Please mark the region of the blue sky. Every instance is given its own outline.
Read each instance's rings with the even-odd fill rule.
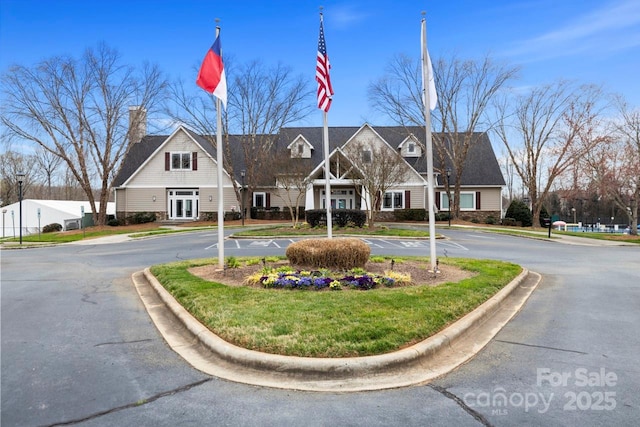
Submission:
[[[336,93],[329,115],[329,126],[358,126],[366,121],[376,124],[385,122],[368,106],[367,85],[384,74],[384,67],[395,53],[406,53],[418,57],[420,48],[420,11],[427,11],[429,52],[433,58],[453,53],[462,58],[474,58],[490,53],[498,60],[522,67],[520,78],[514,85],[526,87],[547,83],[559,78],[603,85],[606,90],[623,94],[632,105],[640,106],[640,0],[560,0],[390,1],[355,0],[311,2],[302,0],[290,1],[102,0],[1,0],[0,5],[0,71],[4,72],[13,63],[28,65],[57,54],[80,55],[84,49],[103,41],[122,52],[125,62],[139,66],[144,61],[155,63],[171,77],[195,82],[198,65],[214,40],[215,18],[221,18],[223,55],[232,55],[237,63],[260,59],[267,64],[283,63],[308,76],[314,88],[315,57],[317,45],[319,5],[324,6],[326,43],[332,66],[331,78]],[[318,109],[303,125],[318,126],[322,124],[322,113]]]

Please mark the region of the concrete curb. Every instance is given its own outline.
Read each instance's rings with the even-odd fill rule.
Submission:
[[[395,352],[373,356],[329,359],[286,356],[263,353],[238,347],[223,340],[205,327],[179,304],[162,286],[147,268],[142,272],[134,273],[132,279],[150,316],[169,345],[196,368],[211,375],[237,382],[279,388],[315,391],[352,391],[375,390],[407,386],[427,382],[448,372],[468,360],[486,345],[490,340],[519,310],[540,281],[540,275],[525,270],[513,281],[476,309],[442,331],[423,341],[412,346]]]

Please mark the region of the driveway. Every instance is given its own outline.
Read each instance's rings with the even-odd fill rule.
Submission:
[[[23,250],[1,251],[2,426],[84,425],[88,426],[123,425],[157,426],[194,425],[430,425],[634,425],[640,405],[640,369],[637,364],[640,342],[637,326],[640,322],[640,248],[573,245],[467,231],[439,230],[450,239],[438,244],[438,255],[504,259],[545,275],[543,281],[519,314],[473,360],[430,384],[377,392],[351,393],[312,393],[247,386],[210,377],[190,367],[166,345],[151,322],[131,283],[130,274],[152,264],[177,260],[216,256],[216,233],[202,232],[104,244],[92,243]],[[374,254],[428,255],[428,245],[412,240],[370,239]],[[225,243],[225,255],[283,254],[287,238],[264,245],[231,241]]]

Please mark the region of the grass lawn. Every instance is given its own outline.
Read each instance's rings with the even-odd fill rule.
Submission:
[[[636,236],[627,234],[613,233],[597,233],[589,232],[557,231],[553,230],[552,235],[555,233],[559,234],[592,239],[601,240],[617,241],[622,242],[640,244],[640,236],[636,235]]]
[[[382,226],[378,226],[374,228],[362,227],[363,228],[352,227],[332,227],[332,235],[349,235],[372,236],[380,236],[417,237],[429,237],[429,230],[399,228]],[[244,231],[234,232],[234,236],[245,237],[252,237],[267,236],[271,237],[288,236],[326,236],[327,232],[326,227],[318,227],[312,228],[308,226],[303,226],[295,229],[289,225],[277,225],[277,226],[254,229]]]
[[[211,264],[212,260],[187,261],[155,266],[150,269],[161,283],[183,306],[212,331],[227,341],[245,348],[271,353],[311,357],[339,357],[372,355],[390,352],[426,339],[469,312],[492,296],[521,272],[521,267],[514,264],[490,260],[477,260],[446,258],[442,262],[475,272],[477,276],[454,283],[447,283],[436,286],[420,286],[376,289],[367,291],[348,290],[336,291],[286,290],[263,289],[241,286],[229,286],[204,280],[189,273],[187,269],[197,266]]]

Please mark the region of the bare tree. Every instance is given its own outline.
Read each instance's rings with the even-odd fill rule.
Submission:
[[[14,151],[7,151],[0,155],[0,175],[1,183],[0,198],[2,201],[2,205],[7,205],[18,201],[19,197],[18,190],[18,173],[24,173],[25,177],[22,184],[23,197],[29,195],[34,182],[33,175],[34,165],[35,161],[33,156],[24,154]]]
[[[616,128],[622,142],[623,156],[621,168],[621,179],[614,188],[618,190],[612,193],[614,201],[620,208],[628,214],[631,224],[631,234],[638,235],[638,211],[640,203],[640,110],[631,108],[621,97],[618,97],[617,104],[620,114],[621,121]]]
[[[586,132],[587,128],[598,129],[599,108],[602,97],[601,88],[594,86],[586,86],[576,87],[565,81],[559,81],[555,83],[535,88],[527,94],[515,95],[512,100],[506,97],[497,105],[498,125],[495,133],[504,144],[514,167],[526,190],[531,204],[534,224],[538,224],[543,201],[547,198],[555,180],[575,165],[577,161],[601,141],[601,136]]]
[[[371,228],[375,227],[375,212],[379,211],[385,194],[389,190],[406,182],[410,167],[398,152],[384,143],[377,144],[372,141],[354,141],[344,148],[345,155],[353,164],[355,168],[342,174],[345,178],[349,176],[355,185],[356,193],[365,201],[365,207],[368,212],[368,226]],[[332,173],[337,176],[332,167]]]
[[[631,108],[621,96],[616,96],[615,102],[619,115],[612,120],[613,136],[604,140],[583,156],[581,164],[585,166],[591,178],[596,184],[600,194],[611,200],[614,205],[627,216],[631,225],[630,234],[638,235],[638,210],[640,202],[640,110]]]
[[[45,60],[33,67],[13,66],[2,79],[5,102],[2,109],[2,122],[14,137],[34,143],[52,154],[61,158],[84,191],[93,211],[94,222],[98,225],[106,224],[106,210],[113,179],[130,145],[128,106],[135,105],[150,111],[162,96],[165,83],[157,66],[144,65],[138,76],[134,68],[120,63],[120,54],[102,43],[95,49],[87,49],[80,59],[60,56]],[[98,210],[93,189],[95,185],[100,191]]]
[[[452,216],[458,217],[460,209],[460,185],[469,150],[477,140],[477,132],[485,132],[491,129],[493,125],[488,119],[487,114],[491,100],[518,74],[518,68],[498,64],[488,54],[480,60],[440,59],[434,63],[434,72],[438,104],[432,115],[433,128],[437,132],[433,136],[435,152],[437,157],[436,166],[443,171],[450,165],[452,182],[454,187],[451,209]],[[384,77],[369,86],[369,97],[374,107],[402,126],[413,125],[424,126],[422,99],[421,63],[404,55],[397,55],[390,63]],[[449,193],[449,179],[446,184]]]
[[[280,150],[272,159],[272,167],[269,169],[274,172],[276,185],[280,190],[274,194],[283,201],[290,213],[292,221],[292,227],[297,228],[299,221],[299,209],[306,196],[306,191],[312,180],[310,174],[312,167],[310,160],[297,157],[292,157],[289,150]]]
[[[237,200],[241,197],[236,178],[238,174],[234,167],[232,151],[239,147],[230,147],[231,138],[228,134],[237,134],[234,143],[239,141],[246,173],[247,186],[249,193],[266,180],[273,178],[273,170],[269,166],[269,162],[273,160],[272,146],[280,128],[305,118],[313,111],[310,99],[313,93],[310,81],[302,76],[294,76],[291,68],[280,64],[273,67],[266,67],[262,62],[254,61],[235,67],[233,63],[229,67],[225,57],[225,66],[228,82],[228,106],[223,116],[225,140],[224,155],[225,168],[233,179]],[[213,103],[209,96],[200,91],[186,89],[181,81],[171,87],[173,105],[167,111],[174,121],[185,124],[216,146],[216,137]]]
[[[37,168],[35,169],[40,178],[44,181],[46,188],[46,193],[45,197],[51,200],[53,196],[52,189],[53,180],[58,168],[62,162],[62,158],[43,148],[39,147],[35,152],[34,158]]]

